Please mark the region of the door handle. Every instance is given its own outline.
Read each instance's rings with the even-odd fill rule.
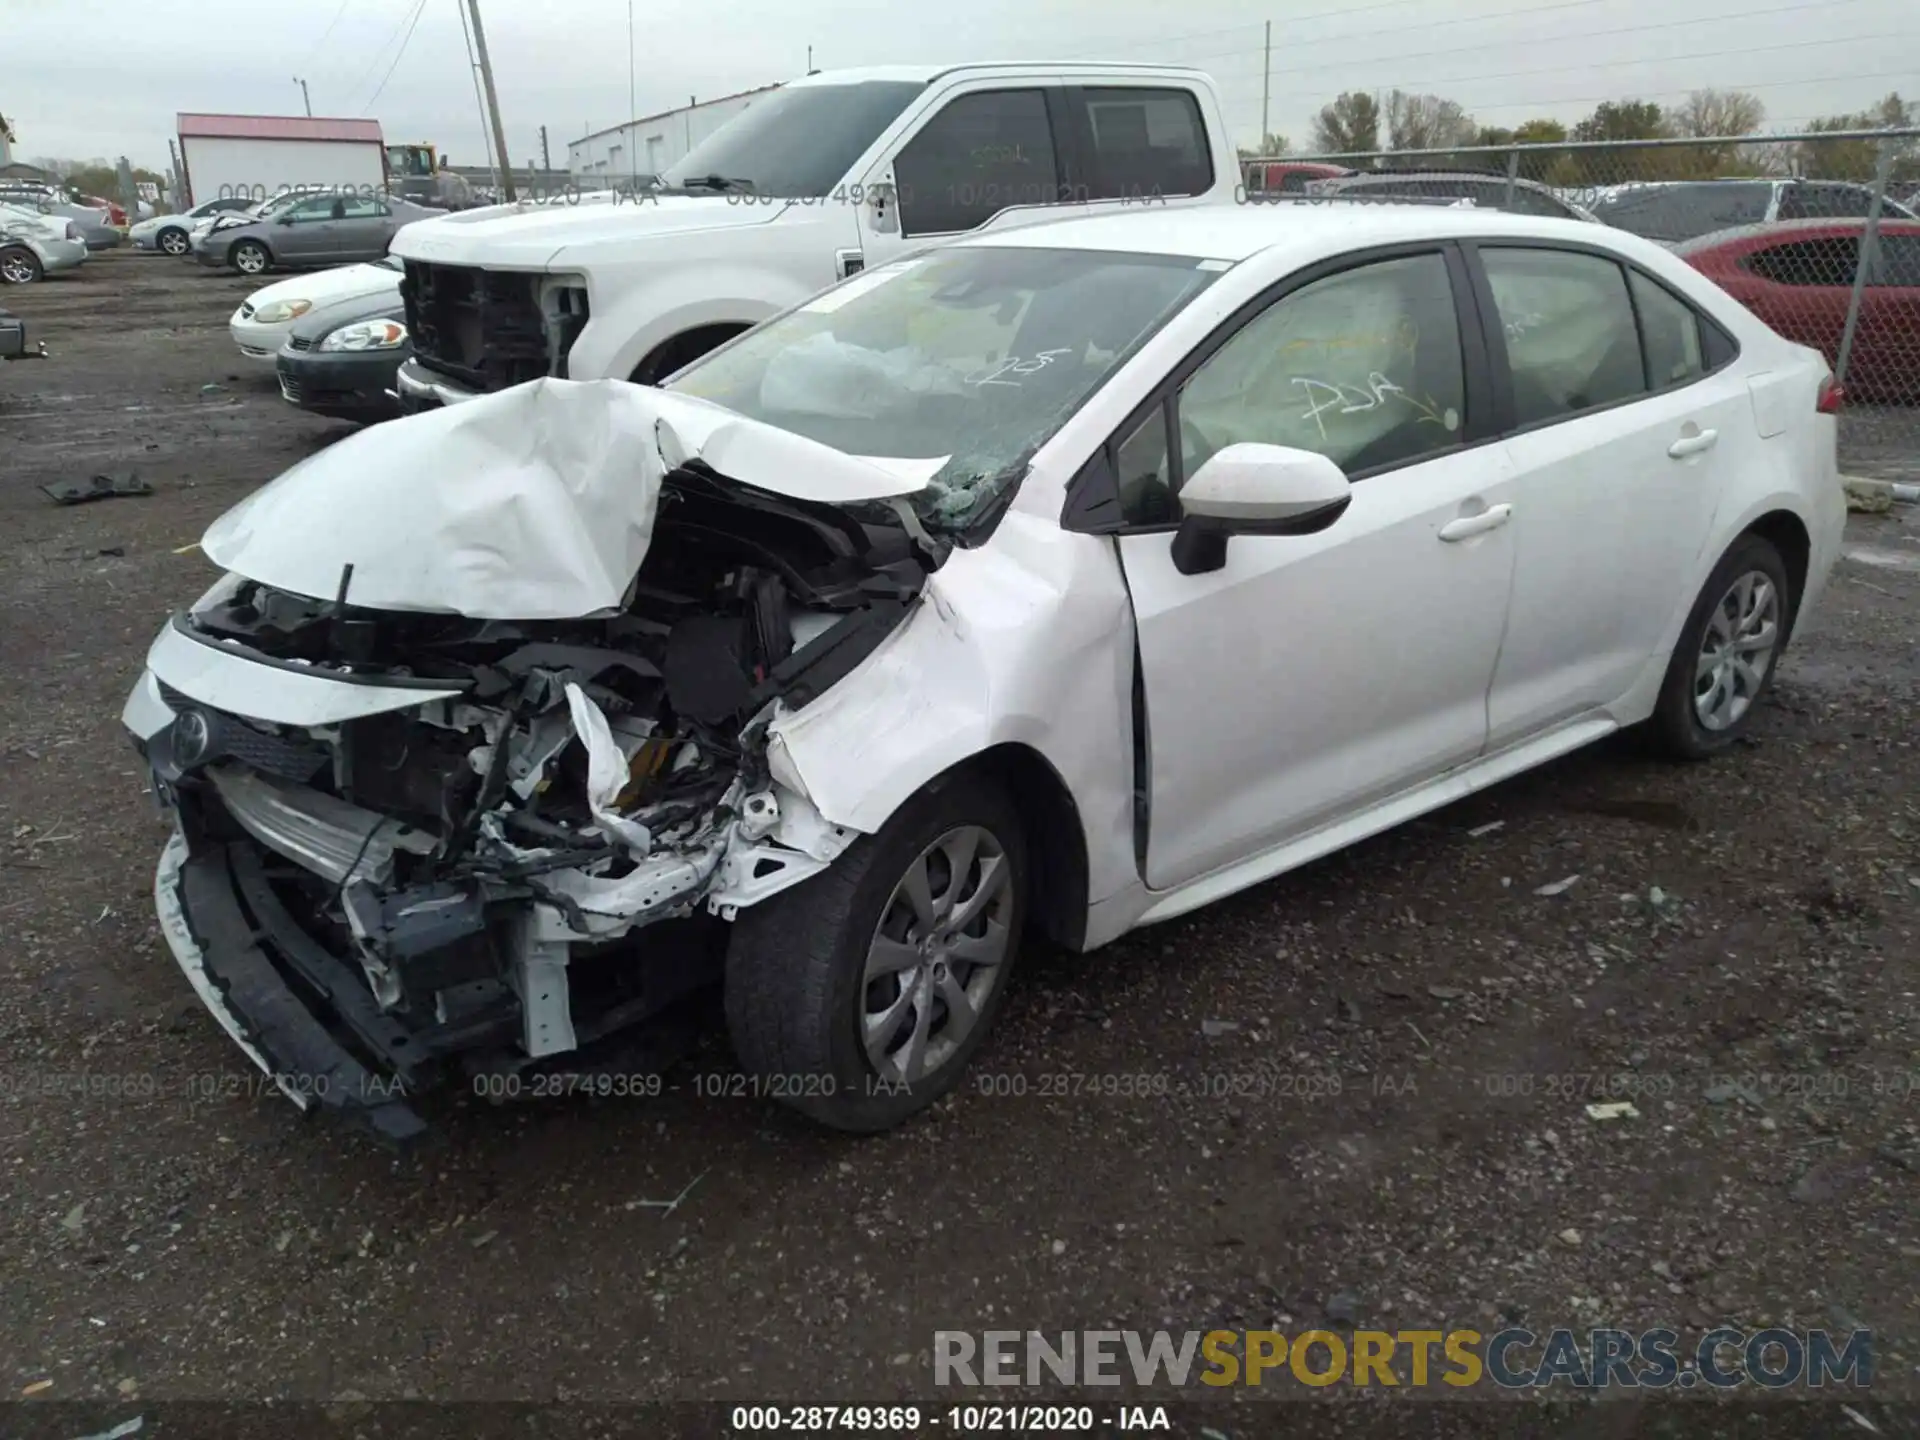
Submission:
[[[1448,542],[1458,542],[1495,529],[1507,523],[1511,515],[1512,505],[1502,502],[1474,515],[1459,518],[1443,526],[1438,533],[1440,540]]]
[[[1667,454],[1674,458],[1685,458],[1711,449],[1717,443],[1717,430],[1705,430],[1691,436],[1685,436],[1674,441],[1668,448]]]

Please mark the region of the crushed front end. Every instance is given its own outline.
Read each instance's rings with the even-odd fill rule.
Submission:
[[[517,621],[356,607],[349,574],[333,599],[299,594],[231,574],[161,630],[123,714],[173,830],[155,879],[162,930],[181,968],[221,1025],[299,1106],[353,1117],[398,1141],[424,1128],[409,1097],[451,1077],[548,1064],[656,1015],[712,976],[713,924],[821,870],[853,840],[768,769],[766,728],[843,677],[898,625],[925,580],[926,560],[899,527],[861,525],[835,509],[732,487],[696,467],[667,476],[649,551],[620,606],[585,619]]]

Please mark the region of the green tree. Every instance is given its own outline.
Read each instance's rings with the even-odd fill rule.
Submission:
[[[1343,93],[1320,110],[1314,121],[1313,146],[1318,154],[1345,154],[1375,151],[1379,149],[1381,121],[1380,107],[1370,92],[1350,91]]]
[[[1242,160],[1264,157],[1283,156],[1291,152],[1290,142],[1285,135],[1270,133],[1263,137],[1259,145],[1251,148],[1246,146],[1237,147],[1239,156]]]
[[[1884,142],[1869,140],[1805,141],[1796,146],[1793,162],[1795,172],[1808,177],[1868,181],[1874,178],[1880,145],[1884,143],[1895,147],[1895,176],[1908,179],[1920,165],[1914,141],[1911,137]],[[1920,105],[1905,101],[1894,91],[1865,111],[1820,118],[1804,127],[1811,133],[1914,127],[1920,120]]]
[[[1386,109],[1389,148],[1394,150],[1441,151],[1473,143],[1479,129],[1456,101],[1429,94],[1413,94],[1395,89],[1389,94]]]
[[[1669,120],[1658,103],[1637,100],[1606,101],[1573,127],[1572,139],[1581,142],[1627,141],[1671,138],[1673,131]],[[1672,178],[1675,169],[1673,153],[1657,148],[1588,150],[1572,152],[1581,183],[1601,185],[1640,180]]]

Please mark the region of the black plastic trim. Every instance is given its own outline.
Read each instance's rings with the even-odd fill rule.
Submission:
[[[316,676],[344,684],[430,691],[463,691],[469,688],[469,682],[459,680],[356,674],[278,659],[240,643],[219,640],[194,628],[188,611],[175,612],[170,622],[176,631],[197,643],[224,654],[237,654],[254,663],[311,677]]]

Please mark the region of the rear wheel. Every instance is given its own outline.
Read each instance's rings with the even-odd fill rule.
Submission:
[[[43,278],[43,268],[37,256],[24,246],[7,246],[0,249],[0,283],[13,284],[26,284],[35,282]]]
[[[190,247],[190,241],[186,232],[178,227],[168,227],[159,232],[156,238],[157,248],[166,254],[177,257],[185,255]]]
[[[1680,758],[1701,759],[1731,747],[1749,725],[1753,709],[1770,684],[1792,620],[1792,596],[1786,568],[1776,547],[1760,535],[1742,536],[1716,566],[1688,618],[1672,657],[1650,728],[1663,749]]]
[[[997,1013],[1023,929],[1029,873],[1024,827],[1004,791],[988,778],[962,772],[920,791],[874,835],[858,840],[821,875],[741,913],[730,939],[725,988],[729,1028],[741,1064],[771,1096],[833,1128],[868,1133],[894,1126],[954,1089]]]
[[[270,267],[271,257],[265,247],[257,241],[243,239],[232,248],[229,258],[234,268],[244,275],[257,275],[265,272]]]

